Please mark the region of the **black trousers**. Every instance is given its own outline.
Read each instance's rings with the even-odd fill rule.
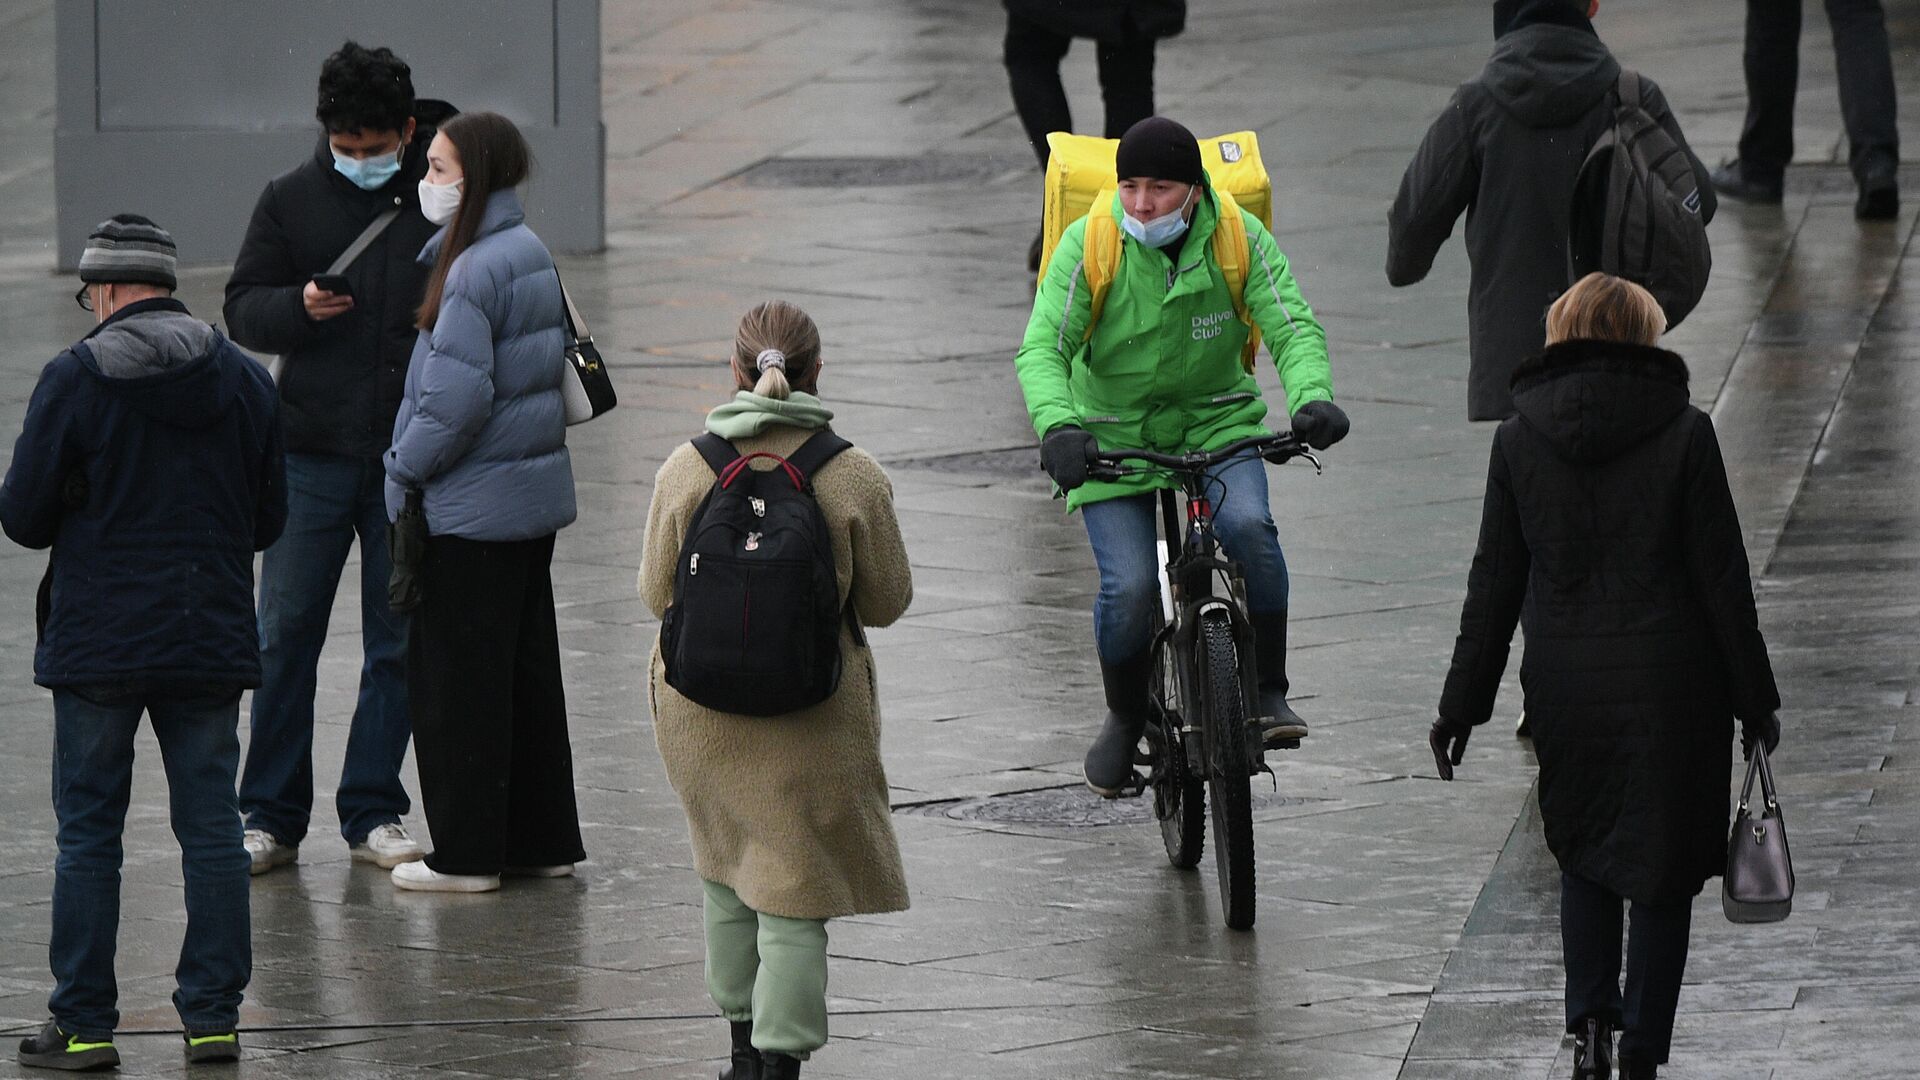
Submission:
[[[1625,993],[1621,987],[1623,900],[1605,887],[1575,875],[1562,873],[1561,920],[1566,986],[1567,1030],[1572,1033],[1588,1018],[1604,1020],[1621,1031],[1619,1054],[1655,1066],[1667,1061],[1685,965],[1690,931],[1691,902],[1688,898],[1657,905],[1633,902],[1626,951]]]
[[[507,866],[547,866],[576,862],[584,858],[576,804],[550,572],[554,536],[525,541],[487,542],[448,536],[430,537],[422,571],[423,599],[413,618],[408,651],[408,687],[422,802],[435,845],[426,863],[447,874],[498,874]]]
[[[1899,155],[1895,93],[1889,42],[1881,0],[1824,0],[1834,43],[1841,106],[1850,148],[1849,165],[1857,180],[1870,165],[1897,165]],[[1749,106],[1739,147],[1739,159],[1756,177],[1778,178],[1793,157],[1793,118],[1798,76],[1798,51],[1802,18],[1802,0],[1747,0],[1744,64]]]
[[[1072,39],[1009,11],[1004,53],[1014,105],[1043,171],[1048,161],[1047,135],[1052,132],[1073,130],[1070,110],[1058,65],[1069,50]],[[1105,110],[1104,137],[1117,138],[1136,122],[1154,114],[1153,77],[1155,40],[1151,38],[1132,38],[1121,41],[1097,43],[1097,63]]]

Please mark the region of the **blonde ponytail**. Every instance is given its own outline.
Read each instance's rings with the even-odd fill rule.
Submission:
[[[786,301],[770,301],[754,307],[741,319],[734,344],[733,366],[740,385],[752,387],[753,394],[777,400],[787,400],[795,388],[805,391],[813,390],[819,360],[820,340],[816,325],[804,311]]]

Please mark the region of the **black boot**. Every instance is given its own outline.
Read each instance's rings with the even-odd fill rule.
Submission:
[[[719,1074],[719,1080],[761,1080],[767,1074],[763,1071],[761,1054],[751,1045],[752,1021],[729,1021],[731,1040],[731,1063],[728,1069]]]
[[[1297,715],[1286,700],[1290,686],[1286,666],[1288,616],[1286,612],[1250,615],[1254,631],[1254,650],[1259,682],[1257,697],[1260,714],[1258,718],[1264,744],[1270,748],[1293,745],[1309,734],[1306,721]]]
[[[1783,200],[1783,179],[1777,174],[1766,176],[1758,175],[1739,159],[1724,163],[1710,172],[1710,181],[1716,194],[1745,202],[1765,204],[1780,204]]]
[[[1027,259],[1029,272],[1037,275],[1040,269],[1044,243],[1044,230],[1036,233],[1030,246]]]
[[[1656,1080],[1657,1074],[1657,1065],[1640,1061],[1636,1058],[1623,1055],[1619,1062],[1619,1080]]]
[[[1086,782],[1091,789],[1106,798],[1116,798],[1133,783],[1135,753],[1149,717],[1149,683],[1153,656],[1150,651],[1134,659],[1117,664],[1101,663],[1108,712],[1101,730],[1086,754],[1083,765]]]
[[[1856,204],[1855,215],[1858,220],[1889,220],[1898,217],[1899,207],[1897,161],[1876,161],[1864,169],[1859,179],[1859,196]]]
[[[1605,1021],[1589,1018],[1582,1022],[1575,1034],[1573,1080],[1612,1080],[1612,1026]]]
[[[800,1076],[801,1060],[784,1054],[768,1052],[762,1055],[759,1076],[760,1080],[796,1080]]]

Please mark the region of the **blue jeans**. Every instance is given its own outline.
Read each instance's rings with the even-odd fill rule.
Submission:
[[[142,713],[149,714],[167,775],[172,829],[181,847],[187,928],[176,972],[175,1006],[187,1029],[198,1032],[232,1031],[251,970],[248,862],[233,790],[238,757],[238,688],[197,696],[130,686],[56,688],[53,692],[56,729],[51,791],[59,827],[49,957],[56,984],[48,1009],[64,1030],[84,1036],[108,1036],[119,1023],[114,965],[119,921],[122,835],[131,789],[135,735]]]
[[[1155,614],[1160,605],[1158,579],[1161,564],[1157,552],[1159,508],[1157,492],[1088,503],[1080,509],[1100,575],[1100,586],[1094,608],[1096,644],[1102,663],[1118,664],[1142,655],[1151,643]],[[1270,509],[1264,461],[1247,453],[1216,466],[1209,474],[1215,533],[1228,556],[1242,564],[1251,614],[1284,614],[1288,608],[1289,576]]]
[[[363,665],[336,804],[343,837],[354,845],[379,825],[399,822],[412,805],[399,777],[411,732],[406,693],[406,620],[389,608],[388,587],[391,572],[384,493],[385,474],[379,459],[289,453],[286,457],[289,515],[282,537],[264,553],[259,600],[262,684],[253,695],[250,743],[238,795],[248,828],[264,829],[285,844],[299,844],[307,834],[313,801],[312,755],[317,668],[343,566],[356,535],[360,539]]]

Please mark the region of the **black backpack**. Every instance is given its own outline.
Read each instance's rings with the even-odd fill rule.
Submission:
[[[743,458],[729,441],[709,433],[692,441],[717,477],[692,517],[679,554],[673,597],[662,622],[661,645],[668,684],[693,702],[721,712],[773,717],[818,705],[833,695],[841,679],[840,627],[852,614],[841,609],[829,527],[814,496],[811,479],[821,467],[852,444],[823,429],[787,458],[759,452]],[[779,466],[763,472],[749,467],[752,458],[774,458]]]
[[[1568,241],[1570,285],[1595,269],[1630,280],[1648,289],[1661,304],[1670,328],[1677,327],[1702,297],[1711,269],[1711,254],[1691,155],[1645,109],[1641,77],[1623,68],[1618,78],[1613,122],[1587,153],[1575,185]]]

